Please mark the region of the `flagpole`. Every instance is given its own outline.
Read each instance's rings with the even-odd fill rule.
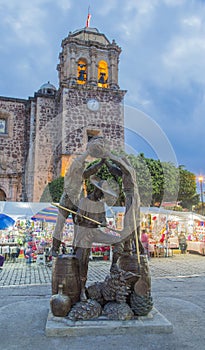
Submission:
[[[88,28],[90,24],[91,15],[90,12],[90,5],[88,8],[88,13],[86,23],[86,28]]]

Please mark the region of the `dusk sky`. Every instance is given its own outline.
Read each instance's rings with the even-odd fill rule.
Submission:
[[[177,164],[184,165],[186,169],[197,174],[205,175],[205,32],[205,0],[94,0],[32,0],[0,0],[0,11],[1,15],[0,28],[0,95],[8,97],[27,98],[34,95],[43,83],[49,81],[58,88],[58,77],[56,68],[62,40],[72,31],[85,27],[89,4],[91,16],[90,27],[96,28],[107,36],[111,42],[113,38],[122,49],[120,60],[119,80],[120,88],[128,91],[125,97],[125,118],[126,126],[132,131],[126,130],[126,143],[137,152],[142,152],[148,157],[156,157],[162,160],[166,160],[165,153],[169,154],[167,160],[173,160]],[[146,120],[144,133],[138,132],[139,115]]]

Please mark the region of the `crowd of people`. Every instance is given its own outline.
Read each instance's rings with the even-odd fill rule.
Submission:
[[[173,237],[171,239],[171,234],[165,230],[158,236],[158,239],[153,240],[152,234],[149,234],[146,229],[142,229],[141,232],[141,241],[144,248],[145,253],[149,259],[156,249],[160,249],[164,251],[168,250],[166,249],[174,248],[178,249],[178,247],[181,254],[185,254],[187,251],[187,242],[188,238],[187,238],[185,233],[184,232],[180,232],[178,236],[175,236],[175,246],[171,246],[171,241]],[[153,249],[154,246],[154,251]]]

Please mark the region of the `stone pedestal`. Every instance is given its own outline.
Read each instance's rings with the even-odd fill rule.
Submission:
[[[102,316],[97,319],[93,319],[84,321],[71,321],[66,318],[58,317],[53,316],[51,312],[48,315],[45,332],[47,337],[79,336],[77,337],[88,335],[92,336],[99,335],[112,335],[127,334],[125,335],[148,333],[152,334],[154,333],[158,334],[163,333],[173,333],[173,327],[171,323],[161,314],[154,308],[147,316],[143,317],[139,317],[135,319],[127,321],[115,321],[107,319],[105,316]]]

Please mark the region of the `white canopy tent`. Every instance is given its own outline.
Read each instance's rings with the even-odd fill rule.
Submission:
[[[141,207],[140,210],[141,213],[146,214],[150,214],[155,215],[157,214],[166,215],[168,220],[171,218],[176,217],[179,219],[186,220],[194,220],[205,221],[205,216],[200,215],[193,212],[185,212],[177,211],[167,210],[163,208],[153,207]]]
[[[29,219],[41,210],[52,205],[48,202],[12,202],[0,201],[0,213],[4,214],[9,216],[15,220],[22,219]],[[167,210],[163,208],[153,207],[141,207],[139,211],[143,214],[150,214],[155,215],[157,214],[166,215],[168,220],[174,217],[184,220],[194,220],[205,221],[205,217],[201,215],[191,212],[186,212]],[[107,217],[111,217],[114,213],[126,211],[124,207],[115,207],[111,208],[107,207]]]
[[[41,210],[51,205],[51,203],[43,202],[12,202],[0,201],[0,213],[7,215],[13,219],[15,220],[22,219],[32,219],[30,218]]]

